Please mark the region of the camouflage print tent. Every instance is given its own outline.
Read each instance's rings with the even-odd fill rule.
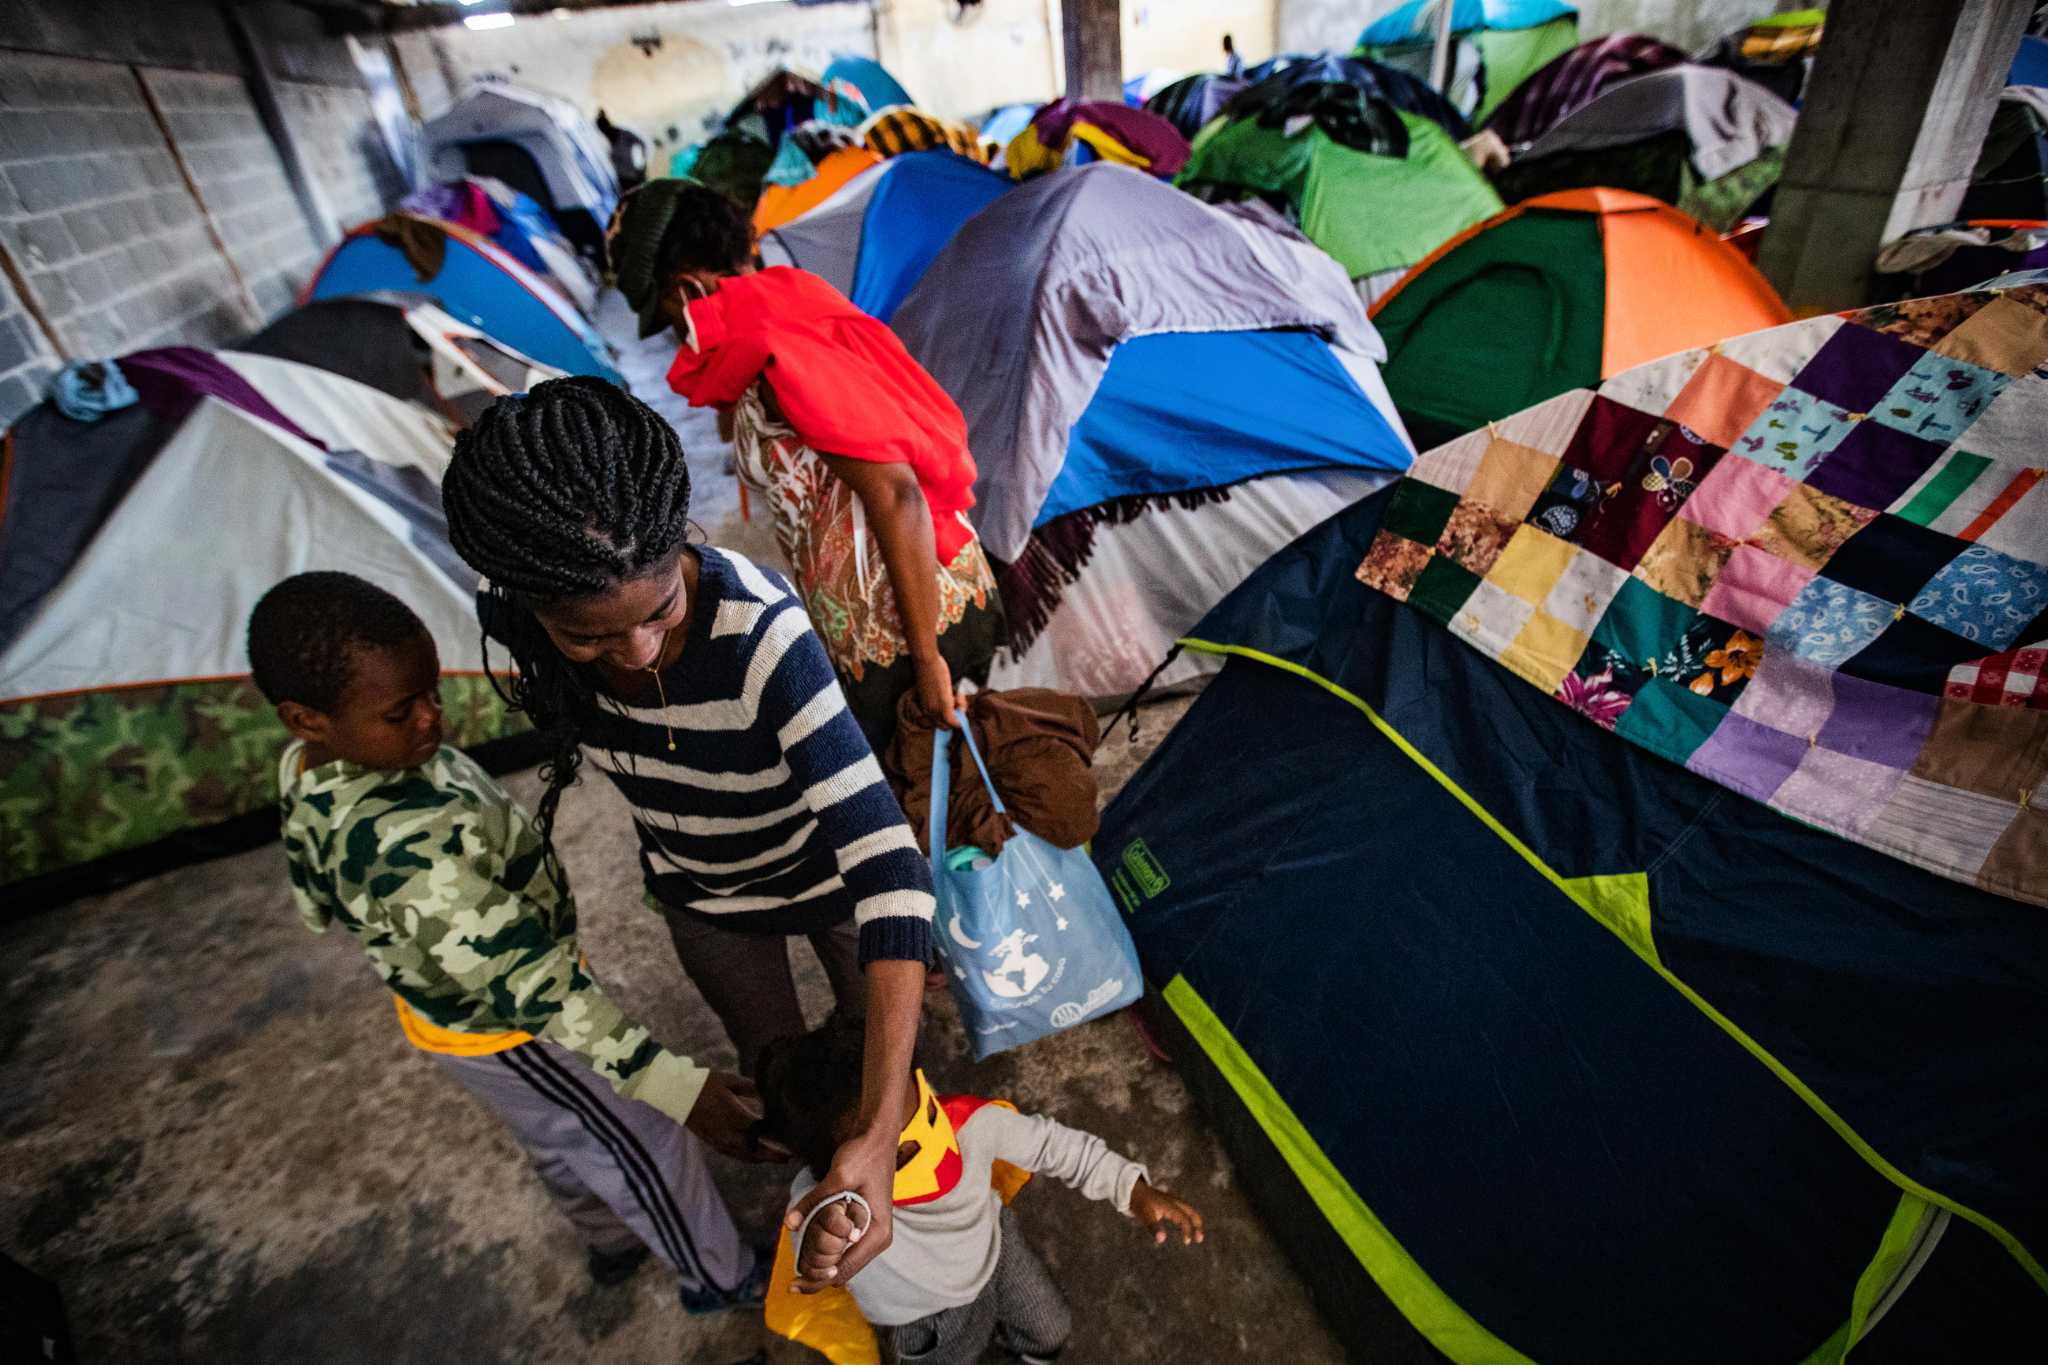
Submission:
[[[248,680],[243,628],[257,597],[279,578],[314,567],[350,570],[399,594],[423,617],[441,647],[451,743],[473,744],[508,733],[508,717],[482,670],[472,601],[473,578],[448,547],[437,491],[452,441],[446,422],[419,407],[317,368],[261,355],[171,348],[137,353],[117,363],[141,399],[92,421],[74,420],[46,401],[6,433],[5,502],[0,505],[0,883],[15,908],[78,888],[83,869],[177,836],[192,840],[245,816],[244,830],[275,805],[275,757],[285,732]]]

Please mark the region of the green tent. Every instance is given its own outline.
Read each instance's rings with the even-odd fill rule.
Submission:
[[[1425,116],[1397,111],[1409,137],[1406,157],[1373,154],[1342,145],[1314,124],[1292,136],[1252,118],[1213,120],[1198,136],[1178,183],[1207,198],[1229,197],[1228,189],[1285,199],[1306,234],[1358,279],[1407,268],[1456,235],[1501,210],[1502,201],[1439,123]]]
[[[1784,305],[1741,254],[1676,210],[1646,196],[1602,188],[1565,191],[1516,205],[1456,240],[1416,268],[1374,306],[1372,317],[1390,351],[1382,374],[1417,447],[1427,448],[1575,387],[1590,387],[1636,364],[1787,321]]]
[[[1579,44],[1577,12],[1566,5],[1543,0],[1458,0],[1452,16],[1454,38],[1448,97],[1475,125],[1482,123],[1515,88],[1552,60]],[[1436,9],[1424,0],[1415,0],[1372,23],[1361,35],[1356,54],[1428,79],[1433,57]]]

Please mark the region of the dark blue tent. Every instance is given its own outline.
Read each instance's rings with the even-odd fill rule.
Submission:
[[[2023,35],[2008,75],[2007,85],[2039,86],[2048,85],[2048,39],[2030,35]]]
[[[2048,923],[2037,909],[1952,882],[1792,821],[1589,724],[1355,576],[1390,499],[1358,502],[1275,556],[1190,633],[1189,648],[1226,656],[1225,669],[1104,815],[1095,857],[1127,909],[1169,1048],[1223,1134],[1243,1177],[1339,1332],[1361,1356],[1416,1358],[1421,1343],[1390,1338],[1388,1300],[1440,1351],[1459,1362],[1744,1362],[1881,1361],[2025,1359],[2048,1340],[2048,1099],[2040,1041],[2048,1032]]]

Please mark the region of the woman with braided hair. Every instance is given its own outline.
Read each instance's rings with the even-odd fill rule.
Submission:
[[[994,572],[967,518],[976,473],[960,408],[887,329],[814,274],[788,267],[754,270],[751,228],[741,209],[711,188],[681,180],[652,181],[620,201],[606,247],[615,284],[640,316],[642,337],[672,326],[681,344],[667,378],[695,406],[717,406],[743,480],[767,494],[780,547],[862,728],[878,752],[886,748],[905,705],[927,722],[951,725],[960,678],[984,683],[1004,625]]]
[[[838,1270],[842,1278],[886,1246],[898,1131],[923,994],[933,906],[929,869],[840,690],[802,603],[779,576],[734,553],[685,542],[690,480],[676,433],[647,406],[599,378],[553,380],[499,399],[457,440],[442,492],[453,547],[485,580],[478,603],[487,636],[504,642],[517,668],[507,696],[551,743],[538,821],[550,844],[559,798],[589,757],[632,806],[649,905],[664,916],[684,970],[722,1021],[748,1077],[765,1043],[806,1031],[787,956],[789,937],[806,936],[825,967],[842,1016],[865,1019],[862,1126],[837,1154],[830,1175],[790,1216],[847,1190],[861,1194],[873,1212],[873,1228]],[[756,1160],[786,1158],[753,1137],[760,1116],[751,1080],[714,1073],[691,1115],[691,1127],[726,1153]]]

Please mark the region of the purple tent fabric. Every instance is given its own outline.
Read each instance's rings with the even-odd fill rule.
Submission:
[[[1085,122],[1096,127],[1150,162],[1150,172],[1161,177],[1171,177],[1181,170],[1190,155],[1189,141],[1166,119],[1154,113],[1113,102],[1077,102],[1061,99],[1044,106],[1033,116],[1032,125],[1041,143],[1050,148],[1065,146],[1074,123]]]
[[[401,201],[400,208],[415,215],[453,223],[487,237],[496,237],[502,226],[500,217],[484,188],[469,180],[456,180],[430,184],[414,192]]]
[[[1484,125],[1511,146],[1536,140],[1567,115],[1591,102],[1600,92],[1617,81],[1686,62],[1687,54],[1648,35],[1618,34],[1579,45],[1540,68],[1503,101]]]
[[[141,405],[172,423],[181,422],[204,397],[215,397],[326,452],[326,444],[291,421],[240,375],[209,351],[191,347],[176,346],[134,352],[118,359],[122,371],[137,392]]]

